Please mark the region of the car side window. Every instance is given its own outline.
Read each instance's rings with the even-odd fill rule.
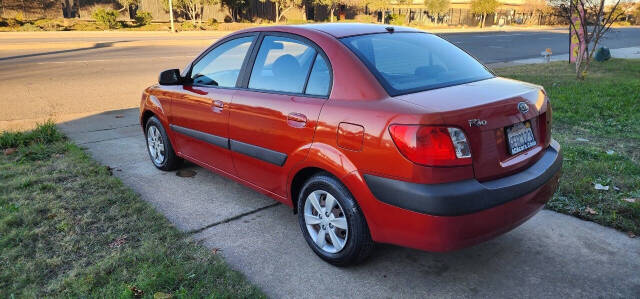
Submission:
[[[278,91],[292,93],[303,93],[304,85],[308,74],[316,54],[315,49],[298,40],[290,38],[278,36],[265,36],[258,52],[249,81],[248,87],[252,89]]]
[[[242,65],[254,38],[252,35],[231,40],[216,47],[208,53],[193,66],[191,73],[191,78],[194,84],[201,85],[207,85],[225,87],[235,87]]]
[[[325,60],[322,55],[316,55],[315,61],[309,77],[305,93],[309,95],[323,96],[327,96],[329,92],[331,77],[329,69]]]

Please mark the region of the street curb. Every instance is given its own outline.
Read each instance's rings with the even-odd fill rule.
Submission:
[[[529,65],[538,64],[545,64],[546,62],[543,57],[534,57],[532,58],[522,59],[504,62],[500,62],[485,64],[490,68],[494,69],[513,66]],[[626,47],[624,48],[620,48],[610,49],[612,58],[623,59],[640,59],[640,47]],[[553,55],[550,58],[550,62],[564,61],[568,63],[569,59],[569,53]]]

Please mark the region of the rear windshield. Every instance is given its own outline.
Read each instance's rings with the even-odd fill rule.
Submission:
[[[455,85],[492,78],[493,76],[482,64],[462,50],[448,42],[434,35],[425,33],[399,33],[386,33],[355,36],[344,38],[340,40],[357,55],[367,66],[378,79],[388,92],[392,96]]]

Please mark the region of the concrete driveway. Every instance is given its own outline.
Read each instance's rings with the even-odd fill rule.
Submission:
[[[210,248],[219,248],[227,261],[272,297],[527,297],[640,297],[640,239],[633,239],[620,232],[572,217],[545,210],[517,229],[489,242],[456,252],[440,254],[424,252],[387,245],[378,245],[371,259],[362,265],[349,268],[337,268],[325,263],[315,256],[303,240],[295,218],[290,209],[236,183],[194,165],[187,165],[185,169],[195,171],[195,177],[180,177],[174,172],[163,172],[154,168],[148,158],[142,133],[137,121],[137,109],[128,109],[101,113],[65,122],[59,126],[72,140],[84,148],[100,162],[112,168],[114,174],[153,205],[181,230],[187,231]]]

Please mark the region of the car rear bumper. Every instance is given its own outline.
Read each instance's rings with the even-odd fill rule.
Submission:
[[[513,229],[537,213],[552,196],[557,189],[562,163],[562,156],[559,144],[554,139],[541,158],[534,164],[525,170],[513,175],[495,180],[482,182],[471,180],[453,183],[430,185],[412,183],[367,175],[362,176],[377,203],[366,205],[368,210],[374,212],[367,216],[374,237],[378,241],[431,251],[449,251],[473,245]]]
[[[491,208],[521,197],[532,192],[547,183],[562,167],[562,157],[559,144],[553,139],[550,145],[540,159],[534,164],[525,170],[513,175],[490,181],[480,182],[474,179],[450,183],[436,184],[419,184],[391,179],[365,174],[364,178],[371,191],[378,200],[411,211],[438,216],[458,216],[473,213]]]

